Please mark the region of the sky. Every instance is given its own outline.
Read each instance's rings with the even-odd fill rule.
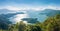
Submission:
[[[55,10],[60,10],[60,0],[0,0],[0,9],[9,9],[9,10],[19,11],[19,10],[35,10],[35,11],[38,11],[38,10],[44,10],[44,9],[55,9]],[[10,18],[17,21],[16,22],[19,22],[21,18],[21,19],[27,17],[29,15],[27,13],[22,15],[20,14]],[[46,17],[46,16],[42,16],[42,17]],[[32,14],[34,13],[32,12]],[[16,17],[15,19],[14,17]],[[14,18],[14,19],[13,19]]]
[[[52,9],[59,9],[60,11],[60,0],[0,0],[0,9],[4,8],[4,9],[17,10],[31,10],[29,9],[35,10],[39,10],[48,8],[49,10],[49,8]]]

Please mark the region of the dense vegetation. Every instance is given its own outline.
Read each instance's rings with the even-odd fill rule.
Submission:
[[[0,31],[60,31],[60,15],[56,15],[51,17],[50,17],[43,22],[41,23],[42,22],[38,22],[34,24],[27,24],[23,23],[23,21],[18,22],[20,23],[13,24],[9,24],[6,29],[4,29],[1,27],[1,22],[0,25],[1,28],[0,29]],[[5,26],[4,24],[3,26]]]

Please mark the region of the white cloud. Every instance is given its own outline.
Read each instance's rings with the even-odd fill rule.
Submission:
[[[19,10],[21,9],[16,7],[10,6],[5,7],[10,10]]]
[[[30,17],[26,14],[19,14],[15,15],[15,16],[10,18],[10,21],[12,21],[16,23],[16,22],[23,21],[20,19],[28,17]],[[25,23],[25,22],[24,21],[24,23]]]
[[[55,9],[56,11],[56,7],[54,6],[48,6],[45,8],[50,9]]]
[[[45,7],[45,9],[49,9],[60,10],[60,6],[49,5]]]
[[[28,22],[27,21],[23,21],[23,23],[27,24]]]
[[[40,7],[32,7],[22,8],[18,8],[10,6],[9,6],[11,10],[14,9],[15,10],[31,10],[29,9],[37,11],[40,10],[49,9],[60,10],[60,7],[52,6]],[[19,14],[11,18],[11,20],[17,22],[21,21],[22,17],[23,18],[29,17],[28,14]],[[26,13],[26,11],[22,11],[25,13]],[[26,23],[26,22],[27,21],[23,22]],[[8,9],[9,9],[9,8],[8,7]],[[15,17],[15,18],[14,19],[14,17]],[[12,9],[11,9],[11,8],[12,8]]]
[[[51,9],[60,10],[60,7],[48,5],[49,6],[43,6],[35,7],[29,6],[21,7],[23,6],[19,7],[21,6],[17,7],[13,6],[9,6],[3,7],[3,8],[16,11],[23,10],[33,10],[37,11],[47,9]]]

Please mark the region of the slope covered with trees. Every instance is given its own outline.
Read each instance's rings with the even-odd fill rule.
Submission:
[[[47,18],[44,22],[40,23],[42,22],[38,22],[34,24],[28,24],[30,23],[27,24],[22,21],[21,21],[18,23],[9,25],[8,29],[5,31],[60,31],[60,14],[57,14],[57,15]],[[0,24],[0,26],[1,26],[1,25]],[[3,26],[4,26],[4,25],[3,24]],[[3,29],[2,28],[2,30],[3,30]]]

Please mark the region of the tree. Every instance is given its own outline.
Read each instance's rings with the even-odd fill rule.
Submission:
[[[24,21],[20,21],[18,31],[26,31],[26,24],[24,23],[22,22]]]
[[[44,25],[46,29],[46,31],[59,31],[60,27],[59,28],[60,19],[60,15],[56,15],[56,16],[51,17],[46,20],[45,19]],[[58,23],[58,21],[59,21],[59,22]]]
[[[30,25],[30,31],[41,31],[41,28],[40,23],[37,23]]]

